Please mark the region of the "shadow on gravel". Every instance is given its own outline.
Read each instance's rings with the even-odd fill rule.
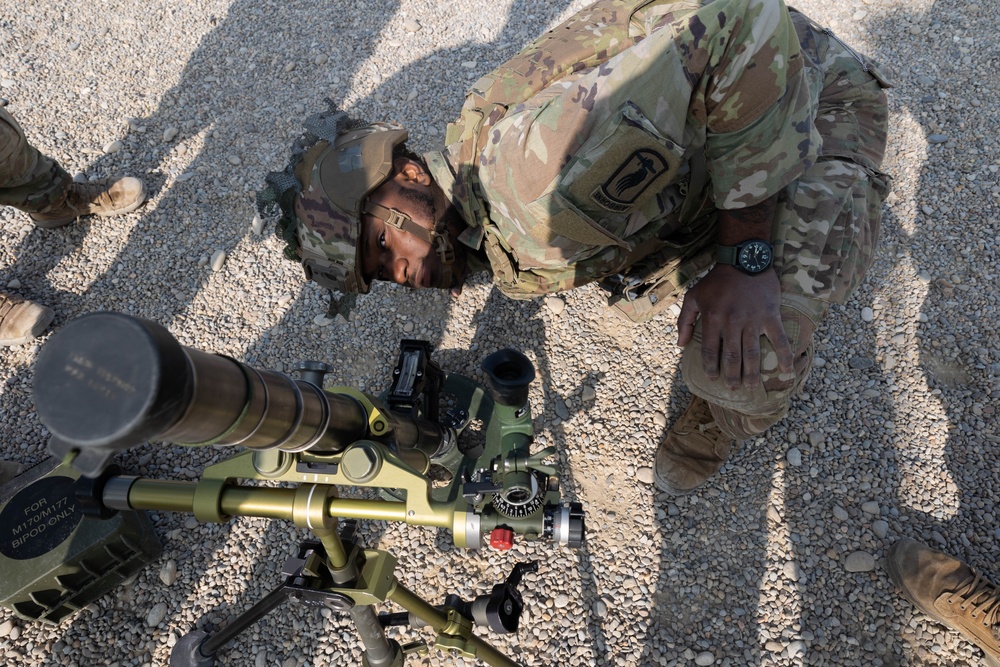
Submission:
[[[938,0],[924,13],[902,7],[864,26],[867,33],[880,36],[876,59],[889,65],[895,89],[888,91],[895,122],[918,122],[928,142],[914,153],[890,143],[885,168],[897,180],[884,215],[878,258],[867,279],[847,306],[836,307],[816,335],[817,352],[828,364],[815,370],[788,417],[754,442],[744,446],[702,493],[682,498],[656,497],[670,518],[661,522],[663,554],[656,601],[657,631],[649,636],[672,650],[665,655],[649,644],[638,664],[671,664],[685,649],[710,651],[741,665],[802,664],[945,665],[962,642],[954,632],[932,637],[952,642],[941,654],[908,619],[929,620],[898,595],[881,566],[889,544],[909,536],[960,558],[995,581],[1000,553],[996,465],[999,358],[995,327],[999,221],[996,170],[988,170],[998,151],[994,112],[985,111],[1000,94],[1000,48],[968,27],[983,23],[985,4]],[[847,572],[846,557],[857,551],[875,556],[874,571]],[[758,609],[765,595],[776,596],[785,618],[767,618]],[[793,446],[802,452],[803,468],[789,465],[785,451]],[[861,324],[862,306],[873,307],[874,322]],[[743,557],[713,571],[704,562],[724,563],[742,550]],[[916,274],[925,293],[906,292]],[[767,572],[767,560],[787,563],[783,570]]]
[[[897,176],[895,197],[884,235],[908,281],[916,274],[919,295],[886,288],[869,343],[877,363],[870,376],[887,391],[877,399],[886,421],[877,427],[886,445],[884,488],[894,489],[895,506],[881,509],[881,518],[889,523],[889,542],[908,536],[960,559],[994,582],[1000,576],[999,499],[996,454],[1000,450],[996,402],[1000,395],[1000,353],[996,325],[1000,222],[995,101],[1000,95],[1000,49],[995,40],[970,27],[990,19],[989,3],[938,0],[925,12],[896,11],[888,22],[869,25],[872,34],[900,36],[884,42],[890,63],[898,49],[906,54],[896,59],[894,103],[907,122],[919,124],[927,143],[914,154],[900,154],[898,164],[910,170]],[[902,633],[889,638],[897,664],[941,664],[922,631],[904,623]],[[883,590],[901,618],[931,622],[885,582]],[[931,400],[911,396],[907,371],[918,365],[916,389]],[[951,656],[965,643],[954,632],[943,632]],[[895,324],[882,316],[895,312]]]
[[[413,137],[442,136],[443,126],[460,109],[465,88],[474,78],[439,81],[433,94],[395,106],[400,88],[416,89],[440,78],[440,62],[452,63],[463,76],[470,74],[458,64],[476,59],[485,73],[544,30],[565,4],[516,0],[507,23],[494,41],[464,43],[438,51],[404,67],[369,95],[351,99],[351,82],[364,75],[374,47],[398,19],[396,1],[330,3],[317,0],[270,2],[235,0],[194,50],[177,84],[164,93],[154,114],[133,120],[122,152],[98,158],[84,170],[90,177],[126,173],[145,177],[157,202],[138,210],[139,222],[108,272],[82,294],[61,292],[50,284],[39,285],[32,296],[56,308],[57,325],[87,311],[113,310],[154,319],[182,333],[206,325],[227,348],[207,351],[229,353],[260,368],[286,367],[300,356],[337,363],[343,373],[372,391],[386,386],[400,338],[421,335],[437,345],[449,317],[448,301],[429,294],[392,295],[382,286],[360,308],[354,336],[344,340],[341,332],[312,326],[312,318],[325,311],[325,301],[316,286],[306,286],[299,298],[310,312],[295,307],[256,342],[240,338],[241,300],[253,297],[236,287],[227,311],[214,312],[197,297],[207,282],[218,278],[204,262],[216,250],[258,252],[246,243],[253,211],[252,196],[266,171],[282,168],[304,117],[324,107],[323,98],[348,99],[348,111],[371,120],[398,119],[411,126],[411,148],[423,149]],[[158,594],[157,568],[170,558],[182,573],[169,597],[176,602],[161,625],[178,636],[196,628],[215,630],[278,585],[280,565],[306,533],[290,526],[245,519],[233,524],[187,527],[185,515],[157,514],[157,533],[167,534],[163,558],[117,595],[102,598],[98,615],[68,624],[61,643],[110,663],[149,662],[151,653],[164,654],[142,621]],[[299,662],[323,655],[353,663],[357,656],[339,642],[339,633],[298,610],[286,610],[238,638],[219,658],[219,664],[245,664],[263,650],[269,664],[291,658]],[[120,456],[126,472],[159,477],[185,477],[232,453],[211,449],[187,450],[173,461],[162,445],[144,445]],[[33,231],[18,250],[32,275],[44,276],[80,246],[91,222],[54,232]],[[364,316],[385,305],[402,316],[390,327],[368,332]],[[285,49],[278,52],[253,49],[260,30],[278,31],[286,36]],[[200,584],[202,573],[229,569],[232,586],[220,591]],[[362,538],[373,548],[383,538],[383,526],[363,523]],[[165,173],[167,161],[175,152],[190,158],[182,173]],[[247,550],[241,555],[224,551],[242,540],[228,536],[230,531],[247,531]],[[217,543],[220,548],[210,556],[186,546],[193,541]],[[521,347],[531,349],[544,333],[536,325]],[[268,275],[238,275],[237,282],[267,281]],[[20,385],[31,370],[25,368],[7,384]],[[403,323],[416,320],[422,327],[412,334]],[[346,618],[335,622],[348,633],[354,633]],[[316,65],[315,54],[329,54],[330,61]],[[162,139],[169,127],[178,131],[171,141]],[[478,350],[472,364],[493,350]],[[529,321],[535,312],[530,305],[522,320]],[[439,2],[427,10],[448,12]],[[235,96],[225,94],[236,88],[246,92]],[[126,634],[137,642],[115,641]],[[432,595],[418,584],[417,593]]]

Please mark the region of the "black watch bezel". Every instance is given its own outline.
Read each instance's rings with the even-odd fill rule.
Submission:
[[[720,245],[716,247],[716,262],[733,265],[741,271],[749,275],[759,275],[765,271],[773,265],[773,245],[768,241],[761,239],[751,239],[734,246],[724,246]],[[766,251],[766,260],[762,265],[751,260],[749,254],[754,247],[763,247]]]

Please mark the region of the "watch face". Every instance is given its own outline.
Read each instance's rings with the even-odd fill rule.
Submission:
[[[769,243],[761,241],[751,241],[741,246],[738,257],[738,266],[748,273],[754,274],[759,273],[765,270],[771,265],[772,259],[772,249]]]

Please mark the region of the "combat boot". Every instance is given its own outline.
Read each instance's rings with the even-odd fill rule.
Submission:
[[[29,214],[36,226],[43,228],[54,228],[64,226],[83,216],[94,215],[107,217],[124,214],[133,211],[144,202],[147,194],[145,184],[141,179],[130,177],[115,179],[105,179],[93,182],[71,184],[64,200],[41,211]]]
[[[676,495],[683,495],[691,492],[719,470],[729,457],[735,441],[722,433],[712,417],[709,405],[704,399],[695,396],[684,413],[671,428],[655,454],[654,481],[659,490]]]
[[[48,327],[54,316],[54,312],[47,307],[15,297],[0,293],[0,346],[12,346],[21,344],[38,336]]]
[[[940,623],[957,631],[983,651],[986,657],[985,664],[991,667],[1000,667],[1000,592],[998,588],[957,559],[910,539],[903,539],[892,545],[888,556],[887,567],[890,577],[906,598],[920,610]]]

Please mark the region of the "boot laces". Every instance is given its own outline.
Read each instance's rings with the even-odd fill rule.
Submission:
[[[716,426],[716,422],[713,418],[710,407],[707,401],[696,396],[692,401],[692,404],[683,416],[683,428],[691,429],[695,428],[702,433]]]
[[[19,302],[19,300],[14,299],[0,292],[0,321],[2,321],[6,316]]]
[[[949,598],[950,603],[955,598],[961,599],[960,608],[964,611],[972,607],[971,618],[978,619],[982,614],[982,626],[987,627],[993,627],[994,635],[997,635],[1000,622],[1000,591],[977,572],[973,576],[967,579],[959,585]]]
[[[103,198],[111,199],[108,191],[109,183],[105,180],[99,180],[94,182],[76,183],[72,184],[70,190],[73,194],[77,202],[70,202],[68,197],[67,203],[75,210],[88,207],[92,204]]]

